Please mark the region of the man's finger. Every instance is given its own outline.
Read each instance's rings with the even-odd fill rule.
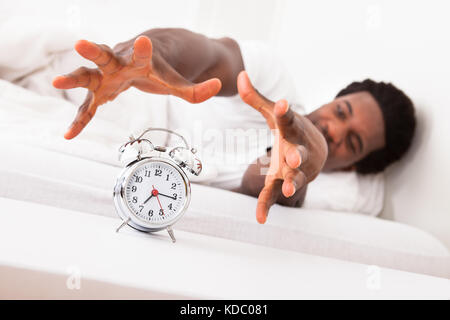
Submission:
[[[75,44],[75,48],[78,53],[85,58],[95,63],[104,73],[109,74],[113,73],[117,71],[122,67],[119,61],[115,56],[113,52],[109,47],[105,45],[101,45],[85,40],[80,40]]]
[[[277,119],[277,123],[281,126],[288,126],[292,125],[295,115],[293,111],[290,108],[287,101],[288,100],[282,99],[278,101],[277,101],[274,106],[274,113]]]
[[[173,89],[175,90],[174,94],[186,100],[191,103],[201,103],[218,94],[222,86],[221,82],[218,78],[214,78],[205,81],[201,83],[184,87],[177,89]]]
[[[284,179],[282,187],[282,192],[285,197],[288,198],[292,196],[307,183],[306,178],[303,172],[299,170],[287,169],[289,170],[283,170],[283,179]]]
[[[94,91],[98,88],[102,79],[102,75],[98,69],[93,69],[82,67],[69,74],[61,76],[56,77],[53,81],[53,87],[60,89],[69,89],[78,87],[82,87]]]
[[[152,56],[152,43],[151,41],[148,37],[144,36],[140,36],[134,41],[133,60],[134,64],[138,67],[142,67],[147,65],[150,63]]]
[[[204,101],[218,94],[221,89],[222,85],[220,80],[218,78],[214,78],[195,85],[193,88],[193,102],[195,103],[199,103]]]
[[[282,180],[278,179],[277,180],[273,180],[273,182],[265,185],[261,191],[258,197],[256,212],[256,218],[259,223],[262,224],[266,222],[268,214],[270,208],[277,200],[281,193]]]
[[[65,139],[72,139],[78,135],[84,128],[88,124],[95,114],[97,107],[94,103],[93,96],[91,92],[89,92],[83,104],[79,107],[78,112],[72,124],[67,131],[64,136]]]
[[[308,152],[306,148],[302,145],[291,145],[286,151],[285,157],[287,165],[291,168],[294,169],[298,168],[301,164],[307,161],[308,156]]]
[[[241,71],[238,77],[237,81],[237,85],[240,96],[244,102],[252,107],[261,113],[265,118],[270,128],[273,129],[275,128],[275,122],[273,113],[273,109],[274,103],[266,98],[257,91],[253,86],[250,80],[246,71]]]
[[[302,136],[302,127],[295,113],[289,106],[288,102],[284,99],[275,102],[274,111],[277,126],[280,131],[281,135],[289,141],[293,143],[298,143],[298,137]]]

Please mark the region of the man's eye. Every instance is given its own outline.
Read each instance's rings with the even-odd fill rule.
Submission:
[[[342,109],[340,105],[338,103],[337,108],[337,116],[342,119],[345,119],[346,117],[345,113]]]
[[[349,136],[347,139],[347,143],[354,155],[355,154],[357,153],[356,148],[353,142],[351,137]]]

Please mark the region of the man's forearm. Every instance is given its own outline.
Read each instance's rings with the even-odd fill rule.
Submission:
[[[235,41],[229,38],[213,39],[208,38],[200,34],[183,29],[152,29],[140,34],[148,37],[152,40],[154,59],[162,58],[181,75],[192,82],[197,83],[213,78],[219,78],[222,83],[222,88],[218,95],[227,96],[235,95],[237,92],[236,77],[244,68],[243,62],[239,46]],[[114,51],[119,53],[123,50],[128,50],[133,46],[129,45],[137,38],[135,38],[123,43],[120,43],[114,47]]]

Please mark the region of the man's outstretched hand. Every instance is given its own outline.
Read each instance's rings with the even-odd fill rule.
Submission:
[[[252,85],[246,72],[242,71],[238,77],[238,90],[243,101],[258,111],[264,116],[269,127],[275,136],[274,145],[271,152],[270,165],[265,178],[264,186],[259,194],[256,211],[256,218],[259,223],[265,223],[270,208],[282,194],[287,198],[292,197],[295,193],[303,188],[319,174],[325,162],[328,152],[326,141],[322,135],[308,119],[297,114],[290,109],[287,100],[280,100],[275,103],[269,100],[259,93]]]
[[[135,41],[119,44],[114,50],[105,45],[101,45],[84,40],[78,41],[75,45],[76,51],[83,57],[94,62],[99,67],[94,69],[82,67],[67,75],[56,77],[53,82],[54,87],[61,89],[67,89],[83,87],[89,90],[85,100],[79,109],[74,121],[64,136],[67,139],[72,139],[79,134],[94,116],[98,106],[114,99],[122,92],[132,86],[146,92],[158,94],[169,94],[177,96],[191,103],[200,103],[217,94],[221,88],[221,83],[219,79],[215,78],[196,84],[188,80],[178,73],[164,58],[158,51],[153,49],[151,40],[145,36],[139,36]]]

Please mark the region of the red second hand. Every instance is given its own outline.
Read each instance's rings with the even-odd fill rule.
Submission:
[[[164,216],[164,211],[161,204],[158,196],[158,192],[156,188],[155,189],[154,185],[152,185],[153,189],[152,192],[156,197],[158,201],[158,202]]]

